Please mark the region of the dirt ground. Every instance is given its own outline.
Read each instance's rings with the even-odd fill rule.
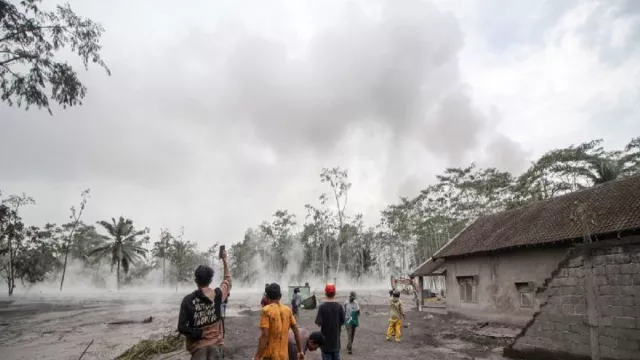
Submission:
[[[496,327],[490,325],[423,312],[408,311],[406,323],[409,325],[403,329],[402,342],[398,343],[385,341],[385,333],[388,322],[388,308],[384,305],[363,305],[360,326],[357,330],[353,356],[346,353],[346,334],[342,334],[342,358],[355,360],[366,359],[425,359],[458,360],[462,359],[489,360],[505,359],[501,356],[503,347],[509,339],[491,336],[481,335],[477,333],[499,333],[514,334],[516,329]],[[258,311],[240,311],[242,316],[228,318],[225,351],[226,358],[235,359],[252,359],[256,350],[259,331],[257,327],[259,315]],[[318,327],[314,324],[315,310],[302,311],[298,325],[314,332]],[[191,358],[182,350],[174,353],[158,356],[153,360],[186,360]],[[307,353],[306,359],[321,359],[319,351]]]
[[[82,360],[102,360],[113,359],[141,340],[160,337],[175,332],[179,305],[184,292],[169,294],[114,294],[107,296],[80,298],[76,297],[51,299],[50,297],[19,299],[7,306],[0,307],[0,360],[54,360],[77,359],[86,347],[92,343]],[[424,312],[408,311],[406,323],[408,327],[403,329],[403,343],[385,342],[385,332],[388,321],[388,295],[383,291],[360,291],[361,325],[357,330],[353,355],[342,355],[347,359],[442,359],[446,360],[463,359],[493,360],[502,359],[501,350],[506,340],[493,336],[478,335],[479,332],[499,334],[501,329],[477,323]],[[226,357],[230,359],[252,359],[256,349],[258,336],[258,307],[260,292],[235,290],[230,300],[226,325]],[[316,330],[314,310],[302,311],[299,323],[310,330]],[[154,360],[168,360],[189,359],[188,354],[181,350],[158,356]],[[320,359],[320,354],[308,352],[307,359]],[[110,323],[131,320],[138,323],[114,325]],[[153,323],[139,323],[148,316],[153,316]],[[404,298],[404,303],[410,307],[411,298]],[[346,334],[343,334],[343,349],[346,345]],[[513,334],[514,329],[507,329],[506,333]]]

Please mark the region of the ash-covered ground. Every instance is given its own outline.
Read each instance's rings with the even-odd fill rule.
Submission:
[[[55,359],[77,359],[89,343],[93,342],[82,359],[86,360],[113,359],[141,340],[160,337],[175,332],[179,305],[185,292],[137,292],[129,292],[66,296],[39,296],[35,294],[16,296],[11,304],[3,303],[0,307],[0,359],[8,360]],[[478,334],[487,333],[487,325],[413,310],[408,312],[402,343],[385,342],[385,332],[388,320],[387,295],[385,290],[372,291],[357,289],[362,309],[361,325],[357,331],[353,355],[343,354],[346,359],[386,359],[390,358],[413,359],[502,359],[501,348],[509,340]],[[227,315],[226,356],[232,359],[250,359],[254,356],[259,332],[257,328],[259,301],[262,294],[258,291],[234,289],[231,294]],[[302,311],[300,325],[313,330],[317,328],[313,323],[315,310]],[[158,359],[190,359],[187,354],[179,349],[172,353],[156,357]],[[320,359],[320,353],[308,353],[307,359]],[[413,300],[407,297],[402,299],[409,309]],[[149,324],[142,321],[151,315],[154,319]],[[111,323],[133,321],[133,323],[115,324]],[[346,343],[346,337],[343,333],[343,348]],[[506,333],[513,333],[511,328]]]

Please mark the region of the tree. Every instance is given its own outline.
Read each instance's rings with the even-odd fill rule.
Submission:
[[[332,222],[331,212],[329,210],[317,208],[308,204],[305,207],[307,211],[307,220],[311,219],[311,223],[306,225],[307,239],[313,238],[314,240],[308,241],[307,248],[307,252],[312,252],[313,263],[318,264],[317,255],[319,252],[322,256],[321,263],[321,269],[320,273],[324,282],[328,281],[329,271],[331,267],[330,240],[332,238],[334,229]]]
[[[82,214],[86,205],[87,200],[89,196],[90,189],[85,189],[81,194],[82,201],[81,199],[80,207],[78,211],[72,206],[70,210],[71,212],[70,218],[72,223],[67,240],[65,246],[65,252],[62,273],[60,285],[60,291],[62,291],[66,270],[69,252],[72,242],[74,238],[74,234],[79,223]]]
[[[640,136],[631,140],[624,150],[605,151],[602,146],[603,140],[599,139],[561,149],[552,150],[546,153],[538,160],[522,175],[518,179],[516,186],[516,195],[519,205],[527,201],[544,199],[626,177],[640,172]]]
[[[117,222],[113,217],[111,222],[105,221],[96,222],[106,230],[108,235],[106,237],[109,242],[105,245],[94,249],[88,254],[99,259],[106,258],[110,258],[112,269],[115,264],[117,270],[117,288],[120,289],[120,272],[121,266],[126,276],[131,265],[141,258],[146,257],[147,251],[142,245],[148,240],[147,234],[149,229],[139,230],[135,230],[132,219],[126,219],[120,216]]]
[[[184,239],[184,232],[182,228],[180,233],[172,242],[168,252],[168,256],[173,266],[173,275],[175,282],[177,292],[180,282],[187,282],[192,278],[194,270],[200,258],[196,252],[197,248],[196,244]]]
[[[57,255],[56,243],[52,239],[52,235],[50,231],[46,230],[42,230],[34,226],[30,226],[22,231],[20,245],[15,251],[14,264],[14,275],[15,279],[20,279],[23,285],[26,285],[25,280],[28,284],[32,284],[43,281],[51,274],[55,272],[59,267],[59,261]]]
[[[162,281],[163,287],[165,286],[166,274],[166,262],[173,238],[173,235],[166,229],[162,227],[159,241],[155,242],[152,251],[152,256],[157,259],[161,259],[162,263]]]
[[[50,99],[63,107],[81,105],[87,91],[86,87],[81,83],[75,70],[67,62],[57,61],[55,55],[60,49],[68,48],[79,57],[87,70],[89,61],[103,68],[110,76],[110,71],[100,56],[101,45],[99,41],[104,30],[101,25],[75,14],[69,4],[58,5],[54,11],[42,11],[39,6],[42,0],[21,0],[17,6],[6,0],[0,0],[0,99],[10,105],[24,106],[27,110],[34,105],[40,108],[46,108],[51,115]]]
[[[5,271],[8,288],[8,293],[11,297],[15,288],[16,272],[16,258],[17,252],[21,245],[21,241],[25,238],[25,228],[19,213],[20,208],[26,205],[30,205],[35,204],[34,199],[23,193],[22,195],[12,195],[5,199],[0,204],[0,248],[1,246],[0,255],[8,255],[7,261],[0,266],[0,270]]]
[[[264,259],[268,259],[267,263],[271,271],[277,274],[282,274],[288,265],[288,255],[293,243],[293,235],[296,224],[295,215],[290,213],[286,210],[277,210],[274,214],[271,222],[264,222],[259,226],[264,243],[267,247],[260,249]]]
[[[323,168],[320,175],[321,181],[323,183],[328,183],[331,187],[336,208],[336,214],[338,222],[338,228],[337,247],[338,255],[336,267],[336,274],[338,274],[340,270],[342,247],[346,240],[344,236],[344,227],[346,218],[345,211],[348,201],[348,191],[351,187],[352,183],[348,182],[348,170],[343,170],[339,167],[335,167],[331,169]],[[327,196],[323,194],[319,197],[323,205],[328,201]]]

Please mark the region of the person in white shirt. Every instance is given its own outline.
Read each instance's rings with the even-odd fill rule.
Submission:
[[[352,354],[352,347],[354,339],[356,329],[359,325],[359,321],[360,309],[358,302],[356,300],[356,293],[352,291],[350,294],[349,299],[344,305],[345,313],[345,325],[347,333],[348,338],[347,349],[349,354]]]

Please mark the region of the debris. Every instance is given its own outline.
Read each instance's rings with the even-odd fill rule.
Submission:
[[[150,359],[156,355],[165,354],[177,351],[184,346],[184,338],[179,334],[171,334],[163,337],[157,340],[144,340],[135,345],[119,356],[115,359],[122,360],[143,360]]]
[[[145,324],[146,323],[150,323],[153,321],[153,317],[151,316],[147,318],[146,318],[141,321],[129,320],[116,321],[107,323],[109,325],[117,325],[134,324],[141,323]]]
[[[90,343],[87,346],[78,359],[79,360],[81,360],[84,355],[87,351],[89,347],[93,344],[94,340],[93,338]]]

